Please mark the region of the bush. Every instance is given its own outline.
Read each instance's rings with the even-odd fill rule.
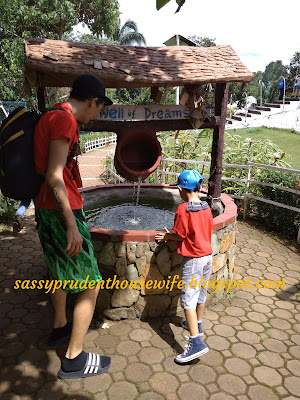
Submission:
[[[300,213],[259,201],[255,201],[255,210],[258,214],[258,218],[262,221],[266,227],[274,231],[283,233],[284,236],[297,237],[300,224]],[[300,208],[300,200],[299,195],[281,190],[274,187],[256,185],[255,190],[256,194],[261,197],[287,205]],[[273,170],[261,170],[258,176],[258,180],[267,183],[271,183],[285,187],[299,190],[299,179],[296,174]]]
[[[8,219],[14,215],[16,211],[16,209],[15,209],[17,201],[8,198],[3,195],[0,190],[0,214],[1,220],[3,220]]]

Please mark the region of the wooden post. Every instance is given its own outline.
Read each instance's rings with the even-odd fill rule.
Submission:
[[[46,109],[45,91],[45,88],[41,86],[38,86],[37,89],[38,108],[38,109],[40,112],[44,112]]]
[[[208,191],[208,195],[212,198],[211,205],[217,210],[219,214],[223,212],[220,200],[221,190],[222,165],[224,142],[224,135],[226,119],[228,98],[229,83],[217,83],[215,93],[215,116],[220,116],[220,120],[219,125],[215,126],[213,132],[213,137],[211,159],[210,174]]]

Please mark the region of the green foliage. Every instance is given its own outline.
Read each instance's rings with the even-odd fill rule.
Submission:
[[[171,0],[156,0],[156,6],[157,10],[159,10],[169,2]],[[185,0],[176,0],[176,2],[178,5],[177,11],[176,11],[177,13],[185,2]]]
[[[294,211],[275,206],[270,204],[251,200],[254,204],[259,217],[268,228],[277,232],[284,233],[285,236],[296,237],[300,226],[300,214]],[[300,181],[296,174],[273,170],[260,170],[258,173],[258,180],[266,183],[270,183],[288,188],[296,189],[300,190]],[[299,208],[300,206],[300,199],[299,195],[281,190],[274,187],[256,185],[256,192],[258,196],[287,205]]]
[[[117,29],[117,33],[114,37],[115,40],[121,45],[146,45],[146,41],[144,36],[138,31],[138,28],[136,22],[132,20],[127,20],[122,27],[118,30]]]
[[[216,38],[212,39],[208,37],[203,37],[195,35],[191,35],[193,36],[189,36],[188,39],[193,42],[199,47],[207,47],[216,46],[215,39]]]
[[[15,200],[7,198],[8,197],[3,196],[3,195],[0,190],[0,216],[2,220],[7,219],[12,216],[16,212],[15,207],[17,203]]]

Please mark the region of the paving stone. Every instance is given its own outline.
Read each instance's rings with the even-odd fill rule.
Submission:
[[[62,399],[65,395],[67,390],[67,388],[66,384],[61,381],[53,381],[55,382],[50,382],[43,386],[38,392],[36,396],[36,400],[58,400]]]
[[[241,343],[237,343],[233,344],[231,349],[234,355],[238,357],[240,357],[244,359],[250,359],[254,357],[255,357],[256,351],[253,347],[247,344]]]
[[[120,400],[120,394],[122,394],[121,396],[122,400],[133,400],[137,397],[138,392],[136,388],[132,383],[126,382],[116,382],[111,385],[108,390],[108,396],[109,400]]]
[[[269,329],[267,329],[266,334],[271,337],[271,338],[280,340],[285,341],[285,344],[289,336],[287,333],[277,329],[271,328]]]
[[[136,363],[138,364],[132,364],[127,367],[124,372],[127,380],[133,383],[144,382],[142,381],[147,381],[150,379],[152,372],[151,373],[151,368],[147,365],[140,363]]]
[[[214,335],[216,336],[212,336],[206,339],[206,342],[209,348],[210,348],[221,351],[229,348],[229,342],[224,338],[220,336]]]
[[[261,385],[254,385],[249,388],[249,392],[248,394],[251,400],[279,400],[279,398],[272,390]]]
[[[298,396],[300,396],[300,378],[298,377],[288,377],[284,379],[284,386],[288,391],[290,393],[293,395]]]
[[[291,375],[290,374],[290,373],[287,369],[283,368],[281,368],[277,370],[279,371],[278,372],[283,376]]]
[[[152,365],[152,369],[154,372],[158,372],[163,371],[163,366],[162,368],[161,364],[154,364]]]
[[[217,335],[225,337],[232,336],[234,336],[235,332],[235,331],[232,327],[227,325],[222,324],[214,327],[214,331]]]
[[[109,332],[111,335],[120,336],[126,335],[130,332],[132,328],[127,324],[123,322],[120,322],[115,324],[110,327]]]
[[[255,378],[261,383],[265,385],[273,387],[276,386],[280,385],[282,381],[282,379],[280,375],[275,369],[265,366],[261,366],[259,367],[255,367],[253,373]]]
[[[112,373],[118,372],[124,370],[127,364],[127,361],[125,357],[118,355],[113,355],[111,358],[111,366],[109,370],[111,374]]]
[[[142,349],[138,355],[141,361],[146,364],[150,365],[159,363],[160,362],[164,359],[164,355],[162,351],[159,349],[154,348],[150,347],[151,348],[146,348]]]
[[[149,381],[153,390],[159,393],[164,394],[175,393],[179,385],[177,378],[173,375],[169,373],[165,372],[160,372],[153,374]],[[183,384],[181,387],[184,386]]]
[[[241,376],[249,375],[251,370],[251,366],[244,360],[237,358],[230,358],[225,361],[225,368],[230,372],[236,375]]]
[[[246,389],[246,385],[242,379],[238,377],[228,374],[227,374],[220,376],[217,380],[218,386],[219,384],[220,389],[230,394],[236,395],[245,393]]]
[[[181,385],[178,391],[178,396],[180,400],[195,400],[204,399],[202,400],[208,399],[208,394],[205,388],[199,383],[187,383]]]
[[[291,360],[287,362],[287,369],[292,372],[293,375],[300,376],[300,361],[298,360]]]
[[[260,342],[260,337],[256,334],[252,332],[246,331],[241,331],[237,333],[237,338],[241,340],[243,342],[249,344],[256,344]]]
[[[201,382],[201,384],[205,384],[205,385],[210,383],[215,382],[216,378],[217,377],[215,372],[212,368],[205,365],[193,365],[189,372],[190,377],[196,382]]]
[[[270,323],[274,328],[282,330],[287,330],[291,328],[291,324],[287,321],[283,319],[276,318],[272,318],[271,320],[270,318]]]
[[[189,381],[190,381],[190,377],[186,374],[181,374],[177,375],[177,376],[181,383],[182,381],[183,383]]]
[[[121,342],[117,347],[117,352],[125,356],[129,356],[132,355],[137,354],[140,349],[140,345],[136,342],[126,341],[125,342]]]
[[[209,398],[209,400],[234,400],[236,399],[228,394],[224,393],[216,393],[212,395]]]
[[[231,316],[223,316],[220,318],[220,322],[223,324],[230,326],[239,326],[241,322],[238,318]]]
[[[247,375],[249,376],[244,376],[243,378],[247,385],[249,385],[255,383],[255,381],[251,375]]]
[[[156,393],[155,393],[152,391],[144,393],[143,394],[139,396],[139,400],[163,400],[166,398],[160,394]]]
[[[267,339],[263,341],[263,346],[267,349],[274,352],[281,353],[286,352],[287,347],[286,346],[284,343],[276,339]]]
[[[112,335],[99,335],[95,340],[95,344],[96,344],[104,350],[105,349],[115,347],[118,343],[118,338]]]
[[[84,389],[91,393],[94,393],[106,391],[108,389],[112,382],[112,380],[109,374],[107,373],[103,373],[103,374],[91,377],[88,378],[83,380]]]
[[[138,342],[146,341],[150,340],[150,339],[152,335],[150,331],[146,329],[136,329],[129,333],[129,335],[130,339],[134,340]]]

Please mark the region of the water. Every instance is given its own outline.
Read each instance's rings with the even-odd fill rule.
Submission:
[[[174,212],[144,205],[136,205],[127,203],[126,204],[111,206],[89,210],[86,214],[86,218],[88,226],[117,230],[155,230],[162,229],[165,227],[172,230],[174,218]]]

